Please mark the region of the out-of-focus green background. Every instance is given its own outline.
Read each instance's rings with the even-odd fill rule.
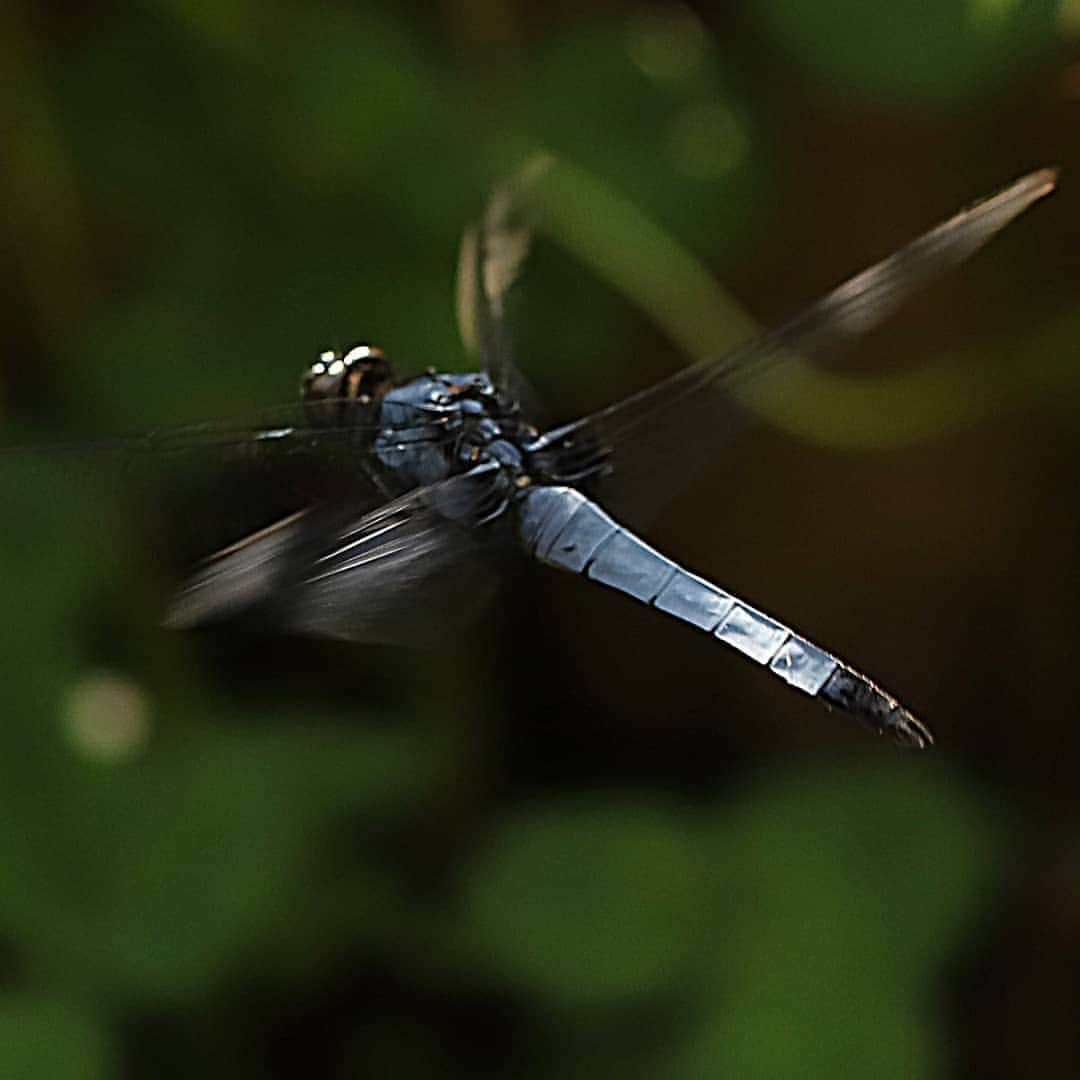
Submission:
[[[490,617],[451,648],[431,654],[158,630],[156,605],[172,567],[142,540],[124,483],[97,481],[91,454],[4,455],[0,473],[0,1077],[50,1080],[161,1077],[1073,1077],[1080,1068],[1080,628],[1077,386],[1080,381],[1080,5],[1074,0],[763,0],[718,4],[317,3],[185,0],[77,5],[10,0],[0,14],[0,257],[4,270],[0,405],[5,443],[79,440],[240,413],[290,399],[300,370],[322,346],[376,340],[408,371],[465,364],[452,307],[457,238],[492,186],[541,149],[559,159],[543,190],[544,224],[515,312],[521,361],[557,418],[588,411],[678,368],[688,348],[718,351],[745,334],[749,319],[771,323],[962,205],[1037,165],[1063,165],[1062,190],[848,355],[798,377],[773,416],[702,468],[648,535],[662,548],[872,672],[930,722],[940,741],[932,754],[906,755],[822,710],[694,631],[582,582],[538,572],[503,594]],[[230,510],[220,495],[200,510],[212,522]]]

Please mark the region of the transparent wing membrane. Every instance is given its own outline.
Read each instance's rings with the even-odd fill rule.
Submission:
[[[297,633],[351,640],[410,645],[435,640],[475,615],[479,601],[490,591],[489,538],[475,525],[490,513],[499,495],[493,490],[494,470],[482,468],[417,490],[372,509],[341,502],[296,512],[226,548],[203,563],[175,595],[166,620],[169,626],[184,628],[234,617],[253,617],[262,625]]]
[[[638,500],[675,490],[672,483],[687,473],[710,447],[721,443],[731,428],[732,389],[795,356],[809,357],[854,340],[891,313],[917,290],[970,256],[1020,213],[1053,190],[1057,172],[1044,168],[1024,176],[1000,192],[960,212],[880,262],[853,277],[783,325],[718,358],[704,359],[659,383],[594,414],[547,433],[537,446],[542,451],[554,450],[562,473],[569,478],[590,470],[602,459],[613,475],[604,490],[605,504],[633,507]],[[642,472],[654,470],[658,462],[665,468],[665,482],[644,485]]]
[[[540,155],[531,159],[512,181],[494,191],[480,220],[465,231],[460,249],[457,285],[457,310],[460,333],[468,351],[476,356],[478,366],[490,376],[494,384],[520,403],[531,419],[538,420],[536,395],[516,364],[508,316],[508,300],[531,248],[532,230],[520,197],[521,189],[534,183],[548,167],[548,158]]]

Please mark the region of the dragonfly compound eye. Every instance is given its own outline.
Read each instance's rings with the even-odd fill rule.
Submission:
[[[383,351],[370,345],[357,345],[342,355],[333,350],[324,351],[305,373],[302,382],[302,395],[304,404],[357,402],[365,405],[381,398],[392,385],[392,371]]]

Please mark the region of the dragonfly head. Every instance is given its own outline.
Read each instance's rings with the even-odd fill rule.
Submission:
[[[325,401],[327,413],[337,413],[332,404],[354,403],[367,405],[380,399],[393,384],[392,369],[384,353],[378,348],[368,345],[357,345],[342,354],[334,350],[325,350],[304,374],[301,387],[303,401],[306,406],[315,406]],[[310,412],[321,412],[317,407]]]

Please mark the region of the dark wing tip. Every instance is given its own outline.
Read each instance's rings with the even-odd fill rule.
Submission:
[[[1061,171],[1060,167],[1054,166],[1048,166],[1033,171],[1018,179],[1012,186],[1016,187],[1022,185],[1030,190],[1033,198],[1041,198],[1048,194],[1056,188]]]
[[[995,218],[997,213],[1002,213],[1001,220],[993,229],[1002,227],[1034,203],[1052,193],[1056,188],[1060,170],[1056,167],[1044,167],[1025,174],[992,195],[978,201],[959,217],[964,217],[970,212],[977,212],[980,217]]]

